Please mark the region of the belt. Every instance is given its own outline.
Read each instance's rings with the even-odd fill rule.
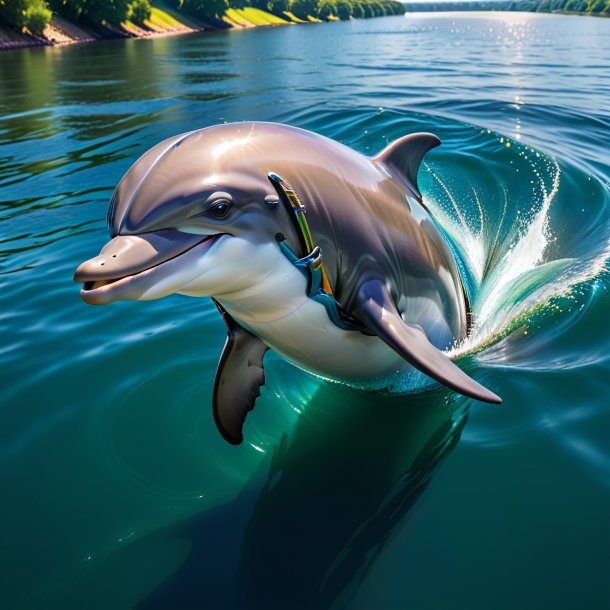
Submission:
[[[270,172],[267,176],[275,188],[291,219],[299,239],[302,255],[300,256],[289,247],[283,235],[278,234],[276,238],[283,253],[306,277],[308,281],[307,295],[324,306],[332,322],[339,327],[345,330],[364,330],[364,326],[345,312],[334,297],[332,286],[323,259],[320,247],[315,244],[307,220],[305,207],[292,187],[276,173]]]

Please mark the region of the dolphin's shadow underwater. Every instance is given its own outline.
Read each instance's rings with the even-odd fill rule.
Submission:
[[[291,441],[285,435],[277,445],[270,463],[265,461],[266,476],[256,477],[236,499],[172,527],[172,535],[191,541],[190,552],[181,566],[171,577],[136,606],[140,610],[215,608],[239,609],[308,608],[323,609],[349,601],[382,546],[425,489],[437,464],[456,446],[466,419],[468,399],[452,395],[448,405],[446,390],[406,397],[395,397],[359,392],[340,386],[323,383],[298,421]]]

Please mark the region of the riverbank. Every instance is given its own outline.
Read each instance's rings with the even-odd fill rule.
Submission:
[[[202,23],[196,23],[184,18],[178,19],[165,10],[153,7],[151,15],[143,24],[136,24],[128,21],[117,27],[107,26],[94,29],[80,24],[76,24],[54,15],[50,24],[46,25],[41,35],[18,32],[0,24],[0,50],[39,46],[57,46],[115,38],[149,38],[157,36],[166,36],[204,30],[213,28]]]
[[[51,22],[44,27],[41,34],[34,34],[27,31],[19,32],[0,23],[0,50],[5,50],[31,46],[55,46],[115,38],[145,38],[174,35],[200,31],[239,28],[266,27],[339,20],[337,16],[328,13],[324,19],[311,16],[300,18],[287,10],[279,15],[253,7],[236,8],[228,8],[222,17],[213,24],[207,23],[171,8],[161,0],[153,3],[150,17],[139,24],[128,20],[117,26],[107,24],[94,27],[74,23],[54,14]],[[365,16],[384,16],[380,14],[371,14]]]
[[[37,35],[25,32],[21,33],[8,28],[4,24],[0,25],[0,50],[5,50],[33,46],[56,46],[116,38],[145,38],[174,35],[206,30],[217,29],[210,25],[187,16],[178,14],[165,6],[153,6],[150,17],[140,25],[127,20],[119,26],[101,26],[95,29],[79,24],[73,23],[61,17],[54,15],[50,24],[46,25],[41,35]]]
[[[44,29],[41,36],[25,32],[21,33],[8,28],[4,24],[0,24],[0,50],[4,50],[34,46],[56,46],[116,38],[146,38],[175,35],[201,31],[237,28],[264,27],[299,23],[320,22],[321,20],[312,18],[308,21],[299,19],[289,13],[282,18],[262,10],[253,8],[237,9],[228,9],[222,19],[222,25],[215,26],[176,12],[161,4],[153,7],[150,18],[140,25],[127,20],[119,26],[106,26],[94,29],[79,24],[75,24],[55,15],[50,23]]]

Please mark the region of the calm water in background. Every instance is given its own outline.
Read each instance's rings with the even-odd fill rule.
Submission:
[[[16,50],[0,54],[0,603],[3,608],[213,608],[486,609],[604,609],[610,606],[610,377],[607,262],[610,213],[610,20],[589,18],[506,14],[437,14],[136,41],[115,41],[65,48]],[[114,186],[136,158],[158,141],[177,133],[223,121],[275,120],[317,131],[369,154],[411,131],[434,131],[444,143],[430,155],[419,179],[429,206],[464,255],[478,321],[460,364],[505,399],[500,408],[476,403],[443,390],[403,398],[362,393],[316,380],[269,353],[266,387],[244,430],[247,442],[236,448],[223,443],[215,429],[210,404],[214,372],[226,331],[210,301],[176,296],[159,301],[94,308],[81,303],[70,276],[79,262],[96,254],[106,239],[105,211]]]

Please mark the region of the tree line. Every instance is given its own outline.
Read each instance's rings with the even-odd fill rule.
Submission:
[[[357,18],[366,18],[390,15],[399,15],[405,12],[402,2],[395,0],[169,0],[172,6],[189,14],[210,20],[220,19],[227,8],[242,8],[251,7],[260,9],[281,17],[285,18],[287,13],[291,13],[298,19],[307,20],[309,16],[324,20],[335,18],[346,20],[352,17]]]
[[[451,2],[440,2],[432,0],[428,2],[406,2],[405,7],[408,12],[449,11],[509,11],[574,13],[592,15],[610,16],[610,0],[507,0],[497,1],[475,0],[467,0]]]
[[[41,34],[44,28],[51,20],[54,14],[64,17],[73,22],[79,22],[94,26],[108,24],[117,25],[128,19],[141,23],[150,17],[152,8],[149,0],[0,0],[0,21],[19,30],[26,29],[35,34]]]
[[[502,10],[506,10],[536,12],[562,12],[605,15],[610,17],[610,0],[515,0],[503,3],[506,7]]]
[[[307,20],[309,16],[324,20],[375,17],[387,15],[403,14],[405,11],[402,3],[395,0],[167,0],[167,4],[175,10],[217,26],[226,26],[222,19],[227,8],[259,8],[286,19],[286,11],[302,20]],[[152,8],[150,0],[0,0],[0,21],[21,31],[25,29],[35,34],[40,34],[55,14],[77,23],[81,23],[91,26],[118,25],[129,19],[136,23],[142,23],[150,17]]]

